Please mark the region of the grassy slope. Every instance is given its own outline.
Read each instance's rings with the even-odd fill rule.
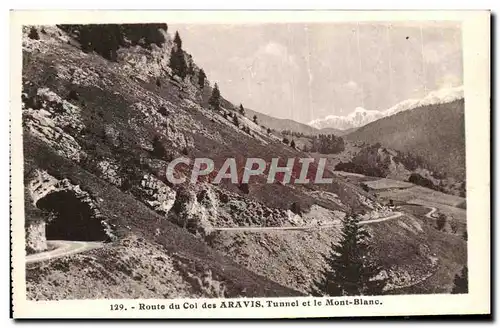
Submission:
[[[460,179],[465,179],[465,140],[464,117],[464,100],[458,100],[450,103],[423,107],[399,113],[379,120],[362,127],[346,136],[349,140],[366,142],[371,143],[380,142],[383,146],[423,157],[433,166],[440,171],[448,173]]]

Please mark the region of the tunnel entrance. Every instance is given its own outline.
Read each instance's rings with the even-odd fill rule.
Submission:
[[[106,240],[107,237],[100,219],[95,216],[95,213],[88,203],[82,201],[73,191],[66,190],[51,193],[39,200],[36,204],[37,207],[51,213],[50,218],[46,225],[46,236],[47,240],[63,240],[86,241],[97,241]]]

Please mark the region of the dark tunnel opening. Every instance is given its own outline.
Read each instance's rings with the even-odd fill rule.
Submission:
[[[94,213],[89,205],[78,198],[74,192],[70,191],[58,191],[50,194],[39,200],[36,205],[39,208],[48,212],[52,213],[51,218],[46,225],[46,236],[47,240],[63,240],[86,241],[97,241],[106,240],[107,237],[100,219],[95,217]]]

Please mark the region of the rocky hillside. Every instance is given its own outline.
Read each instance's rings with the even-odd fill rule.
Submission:
[[[423,157],[415,156],[410,153],[405,153],[392,149],[384,147],[379,143],[371,144],[366,144],[362,142],[353,142],[347,141],[345,150],[334,157],[330,158],[330,163],[334,168],[334,170],[361,174],[368,176],[388,178],[403,181],[407,181],[424,187],[459,196],[465,197],[465,182],[450,175],[443,174],[435,170],[433,166]]]
[[[269,166],[272,158],[298,158],[307,156],[237,111],[235,105],[222,98],[219,109],[210,106],[213,82],[201,79],[201,70],[190,55],[182,51],[180,39],[170,37],[165,24],[155,26],[47,26],[25,27],[23,42],[23,108],[27,250],[31,253],[47,250],[49,240],[103,241],[103,247],[82,253],[27,265],[27,291],[29,299],[58,299],[112,297],[148,297],[152,298],[266,296],[300,295],[306,292],[321,263],[322,253],[338,236],[337,229],[314,233],[302,232],[284,235],[220,230],[224,228],[260,227],[311,227],[340,222],[347,212],[354,211],[368,219],[389,212],[371,195],[358,186],[326,171],[325,176],[334,179],[330,184],[285,184],[279,179],[273,184],[266,183],[267,170],[247,184],[226,180],[216,185],[210,178],[192,183],[172,184],[165,175],[167,165],[177,157],[207,157],[213,159],[216,169],[228,158],[235,158],[239,171],[245,158],[262,157]],[[406,254],[404,267],[393,261],[386,272],[395,285],[402,274],[411,277],[422,268],[432,268],[424,251],[426,260]],[[173,55],[177,61],[184,59],[182,78],[171,69]],[[175,169],[175,177],[189,177],[193,164]],[[425,240],[425,233],[415,230],[411,235]],[[373,233],[383,233],[384,227],[373,225]]]

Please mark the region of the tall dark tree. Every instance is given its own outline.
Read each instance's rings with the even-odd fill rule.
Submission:
[[[371,237],[364,227],[359,225],[359,218],[355,215],[348,215],[343,220],[343,225],[340,242],[332,245],[330,254],[324,256],[327,265],[324,270],[320,279],[314,283],[311,289],[312,294],[316,296],[326,295],[331,296],[377,295],[381,295],[386,282],[385,278],[379,277],[381,270],[379,266],[372,261],[373,258],[370,253],[369,241]]]
[[[238,127],[239,125],[239,120],[235,112],[233,115],[233,124]]]
[[[290,143],[290,147],[294,148],[295,150],[296,145],[294,140],[292,138],[292,141]]]
[[[255,114],[253,117],[253,122],[256,124],[258,124],[257,120],[257,116]]]
[[[217,83],[215,83],[213,90],[212,88],[212,93],[210,98],[209,101],[209,105],[213,107],[214,109],[219,110],[220,108],[220,97],[221,97],[219,89]]]
[[[242,104],[240,104],[239,109],[240,114],[244,116],[245,114],[245,110]]]
[[[186,77],[187,73],[187,64],[184,55],[184,51],[180,48],[173,47],[171,51],[171,55],[169,65],[172,70],[174,74],[182,78],[183,79]]]
[[[437,226],[437,229],[441,231],[443,230],[446,224],[447,220],[446,216],[444,214],[440,213],[439,214],[436,222]]]
[[[198,75],[198,81],[199,87],[202,91],[204,89],[205,83],[206,75],[203,69],[200,69]]]
[[[177,30],[174,37],[174,43],[175,43],[177,48],[180,49],[182,49],[182,41],[178,32]]]
[[[452,291],[453,294],[461,294],[468,293],[468,267],[464,266],[461,271],[460,274],[455,275],[454,281],[454,285]]]

